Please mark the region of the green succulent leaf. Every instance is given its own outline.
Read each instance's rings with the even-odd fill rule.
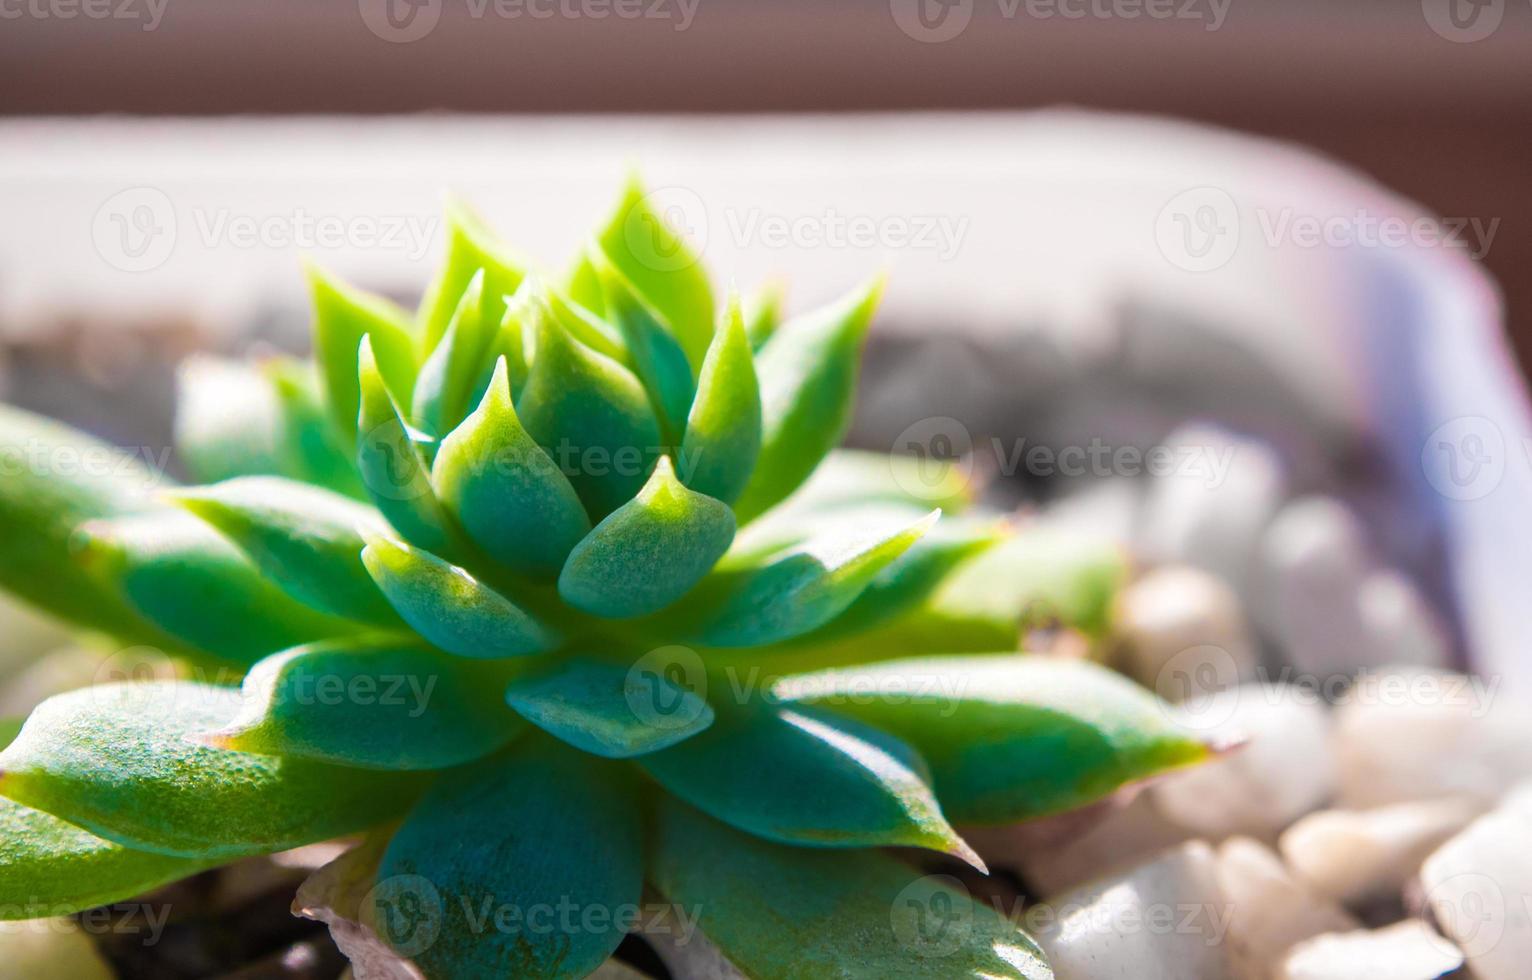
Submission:
[[[464,977],[576,978],[595,972],[614,950],[641,896],[643,874],[641,833],[628,780],[619,765],[580,754],[544,737],[528,737],[497,756],[445,774],[405,822],[386,849],[373,893],[376,917],[383,938],[422,969],[428,980],[453,980]],[[424,923],[409,912],[423,907],[435,915]]]
[[[520,573],[540,579],[554,579],[573,548],[590,529],[590,521],[572,485],[547,454],[523,428],[514,408],[508,363],[502,358],[477,410],[443,442],[432,466],[432,481],[435,491],[476,545],[496,561]]]
[[[885,730],[912,744],[929,763],[944,811],[957,823],[1009,823],[1066,811],[1100,799],[1126,784],[1169,769],[1204,761],[1211,753],[1208,745],[1174,723],[1170,709],[1128,679],[1095,664],[1058,658],[1005,654],[967,657],[929,657],[836,669],[784,678],[772,690],[783,701],[821,705]]]
[[[627,758],[655,752],[684,740],[707,728],[714,719],[713,710],[699,695],[663,676],[643,676],[636,665],[632,670],[606,661],[577,657],[513,680],[506,689],[506,702],[520,714],[546,732],[583,751],[606,758]]]
[[[321,614],[295,601],[269,583],[233,544],[189,513],[168,509],[152,513],[91,521],[81,527],[77,538],[78,561],[100,581],[118,588],[135,611],[167,633],[200,651],[234,662],[249,663],[272,652],[317,639],[340,635],[355,629],[350,623]]]
[[[636,178],[630,179],[615,210],[596,240],[601,251],[670,325],[694,369],[700,367],[711,338],[715,315],[711,285],[698,255],[670,226]]]
[[[732,826],[783,843],[822,847],[910,846],[928,848],[955,855],[984,871],[983,863],[947,822],[930,787],[923,762],[907,744],[872,727],[813,709],[750,705],[723,713],[711,728],[675,746],[641,759],[644,769],[672,794]]]
[[[843,437],[850,421],[862,345],[884,285],[878,278],[828,306],[785,323],[757,358],[763,417],[762,446],[753,476],[735,507],[742,522],[758,516],[791,494]]]
[[[424,431],[434,437],[442,437],[456,427],[472,407],[476,384],[480,377],[491,344],[496,340],[500,326],[500,320],[489,320],[485,314],[484,276],[481,269],[469,282],[441,340],[422,366],[414,392],[412,419]]]
[[[314,311],[314,351],[331,420],[347,446],[354,445],[360,402],[358,350],[363,337],[371,337],[380,372],[396,400],[409,401],[418,369],[415,357],[416,344],[410,315],[391,302],[353,287],[312,263],[304,263]]]
[[[418,315],[421,325],[423,352],[433,352],[447,331],[460,300],[473,278],[482,272],[483,315],[488,323],[499,324],[505,312],[505,298],[514,294],[525,275],[523,262],[513,255],[463,202],[450,198],[446,208],[447,252],[438,275],[426,292]]]
[[[632,360],[618,331],[589,308],[540,283],[533,283],[533,294],[538,297],[538,303],[571,337],[593,350],[631,369]],[[537,337],[534,320],[530,318],[525,321],[534,327],[528,329],[532,337]]]
[[[651,460],[663,447],[659,428],[642,383],[622,365],[575,340],[555,318],[539,319],[527,387],[517,400],[516,409],[524,427],[552,457],[567,476],[594,521],[606,516],[638,492],[648,476]]]
[[[319,643],[276,654],[257,663],[243,680],[244,708],[220,730],[199,736],[202,743],[242,752],[301,757],[354,767],[396,770],[442,769],[488,756],[525,727],[498,694],[506,673],[497,665],[447,657],[424,646],[389,636]]]
[[[685,595],[707,574],[728,549],[735,530],[734,514],[725,503],[686,488],[675,476],[669,457],[662,458],[639,494],[609,515],[574,547],[558,579],[559,594],[569,605],[596,616],[615,619],[637,617],[661,610]]]
[[[191,858],[229,858],[286,849],[356,831],[385,820],[407,805],[424,783],[418,775],[357,770],[305,760],[238,753],[196,744],[191,736],[224,727],[240,710],[241,696],[237,690],[181,681],[99,685],[56,696],[38,706],[15,741],[0,754],[0,795],[47,812],[127,847]]]
[[[357,457],[363,483],[376,506],[402,536],[423,548],[445,553],[454,551],[454,533],[431,484],[429,470],[415,438],[386,387],[371,348],[370,338],[363,338],[359,353],[361,402]]]
[[[731,297],[700,371],[696,396],[691,406],[679,452],[684,480],[692,489],[732,504],[742,493],[754,471],[762,437],[761,403],[753,356],[745,336],[737,297]]]
[[[901,520],[891,527],[886,522],[868,527],[853,524],[828,532],[766,559],[762,564],[717,570],[697,589],[695,607],[706,606],[701,625],[693,629],[695,641],[714,647],[750,647],[785,641],[820,627],[846,610],[883,569],[900,557],[934,525],[941,512],[934,511],[912,522]],[[679,608],[693,605],[691,598]]]
[[[575,259],[563,280],[563,288],[569,299],[599,317],[604,311],[604,303],[603,292],[596,266],[595,253],[592,249],[582,249]]]
[[[181,489],[170,495],[174,501],[234,543],[268,579],[291,597],[315,609],[338,616],[381,625],[398,625],[401,621],[369,575],[359,556],[365,544],[360,528],[382,528],[384,519],[373,509],[351,499],[314,486],[279,477],[242,477],[209,486]]]
[[[766,524],[783,517],[799,518],[805,514],[832,515],[846,508],[897,505],[927,510],[940,507],[945,513],[961,513],[973,503],[974,489],[965,467],[952,461],[858,450],[838,449],[830,452],[808,480],[779,507],[759,523]]]
[[[556,632],[529,613],[464,570],[428,552],[382,535],[369,535],[361,557],[366,568],[400,616],[422,636],[440,648],[458,656],[480,659],[495,659],[546,652],[558,644]]]
[[[685,352],[663,316],[637,294],[632,284],[609,262],[598,263],[598,274],[604,297],[605,317],[616,325],[623,338],[636,374],[646,387],[666,441],[672,445],[679,442],[696,390],[696,379]]]
[[[73,623],[136,640],[155,641],[163,635],[142,619],[113,585],[89,574],[73,557],[72,539],[77,528],[87,520],[141,512],[154,506],[154,489],[174,482],[139,459],[63,425],[9,406],[0,406],[0,587],[47,611]]]
[[[877,977],[889,980],[923,980],[930,977],[975,980],[1052,980],[1053,975],[1036,943],[1009,919],[970,897],[955,878],[923,874],[887,855],[869,849],[827,852],[774,844],[731,829],[676,801],[659,800],[649,847],[649,879],[667,901],[684,910],[695,910],[702,933],[748,976],[803,980],[831,977]]]
[[[781,283],[773,281],[751,295],[746,305],[743,320],[744,328],[752,351],[760,351],[775,333],[781,323],[783,306],[785,302],[785,289]]]

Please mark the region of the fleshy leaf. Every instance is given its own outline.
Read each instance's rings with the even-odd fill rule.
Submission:
[[[238,753],[199,745],[190,736],[224,727],[240,710],[241,694],[232,689],[179,681],[99,685],[56,696],[38,706],[15,741],[0,756],[0,793],[22,804],[44,810],[107,839],[134,848],[194,858],[227,858],[282,850],[360,830],[397,814],[424,784],[420,775],[363,771],[305,760]]]
[[[927,510],[940,507],[946,513],[959,513],[973,503],[974,489],[963,467],[951,461],[860,450],[837,449],[831,451],[809,479],[763,522],[775,519],[779,513],[827,512],[846,507],[862,507],[875,504],[899,504]]]
[[[763,423],[761,450],[754,474],[735,508],[743,523],[779,503],[802,483],[829,451],[841,441],[850,423],[862,345],[882,291],[882,279],[876,279],[828,306],[784,324],[755,360],[759,377]]]
[[[165,632],[199,650],[239,663],[249,663],[279,649],[352,631],[352,624],[327,616],[298,603],[270,584],[233,544],[187,512],[169,509],[149,514],[92,521],[82,527],[77,540],[78,560],[100,581],[116,585],[134,609]]]
[[[284,469],[279,473],[359,498],[365,494],[351,457],[326,413],[318,376],[311,363],[283,357],[262,362],[261,369],[270,381],[275,392],[285,452]]]
[[[515,407],[526,430],[550,455],[569,479],[593,520],[599,520],[636,494],[643,485],[654,459],[663,448],[659,428],[642,384],[625,367],[576,341],[553,317],[540,319],[527,384]]]
[[[603,293],[592,250],[582,248],[563,280],[564,291],[571,300],[599,317],[604,311]]]
[[[503,357],[478,409],[444,440],[432,466],[432,483],[439,498],[452,510],[470,538],[490,557],[519,572],[541,579],[554,579],[571,550],[590,529],[589,519],[573,487],[547,454],[523,428],[513,405],[507,365]]]
[[[373,894],[377,927],[383,938],[422,969],[429,980],[475,977],[582,978],[598,968],[615,949],[624,935],[626,910],[635,909],[641,897],[643,874],[641,833],[629,780],[619,765],[586,756],[545,737],[527,737],[502,754],[443,775],[387,846]]]
[[[450,554],[453,535],[446,515],[433,490],[425,460],[379,372],[369,338],[363,338],[359,353],[361,402],[358,442],[358,464],[364,485],[379,510],[404,537],[423,548]]]
[[[391,302],[349,285],[310,262],[305,264],[314,310],[314,351],[331,419],[347,446],[354,443],[360,404],[358,349],[363,337],[370,335],[381,375],[396,399],[409,401],[417,371],[414,332],[409,314]]]
[[[728,503],[735,502],[751,478],[761,446],[762,430],[761,403],[753,356],[744,333],[737,297],[731,297],[702,367],[678,457],[682,463],[683,482],[694,489]]]
[[[347,766],[394,770],[439,769],[466,763],[494,752],[525,726],[504,704],[498,692],[506,673],[498,665],[448,658],[428,648],[384,636],[363,640],[319,643],[276,654],[257,663],[243,680],[243,710],[222,729],[198,737],[203,743],[237,751],[308,758]]]
[[[580,343],[628,368],[632,367],[631,358],[619,333],[609,324],[583,305],[562,295],[557,291],[539,283],[534,291],[541,305],[568,334]]]
[[[424,353],[433,352],[444,335],[463,294],[476,274],[483,272],[483,313],[488,323],[500,324],[505,310],[505,298],[515,293],[524,276],[524,264],[507,249],[464,202],[451,198],[446,206],[447,250],[438,275],[426,292],[419,313]]]
[[[170,495],[176,502],[234,543],[270,580],[289,595],[311,607],[331,614],[383,625],[397,625],[401,621],[368,574],[359,557],[365,543],[359,528],[383,526],[383,518],[374,510],[351,499],[314,486],[278,477],[241,477],[210,486],[182,489]]]
[[[510,682],[505,695],[510,706],[538,727],[582,751],[609,758],[626,758],[658,751],[686,739],[707,728],[713,721],[713,710],[699,695],[663,676],[646,676],[612,663],[584,658],[575,658]]]
[[[710,282],[698,256],[659,212],[635,177],[626,186],[618,206],[597,239],[600,249],[670,325],[693,367],[700,367],[710,341],[714,322],[714,308]]]
[[[423,431],[438,438],[453,430],[472,407],[475,385],[482,371],[489,348],[499,330],[500,320],[488,320],[485,311],[484,279],[482,271],[470,280],[441,340],[422,366],[414,393],[412,419]]]
[[[631,283],[611,264],[603,260],[597,267],[605,298],[606,318],[615,324],[623,337],[635,372],[645,386],[667,442],[673,445],[680,441],[696,388],[696,380],[686,355],[669,326],[658,312],[636,293]]]
[[[442,649],[460,656],[479,659],[495,659],[544,652],[556,646],[558,636],[535,617],[464,570],[422,550],[384,536],[370,535],[361,557],[367,569],[401,617],[422,636]]]
[[[931,789],[924,764],[906,743],[869,726],[814,709],[749,705],[723,713],[711,728],[675,746],[641,759],[642,766],[669,792],[732,826],[783,843],[822,847],[913,846],[954,854],[984,871],[982,862],[948,824]]]
[[[1014,922],[970,897],[955,878],[924,874],[893,858],[873,850],[822,851],[774,844],[733,830],[671,799],[659,800],[649,848],[649,880],[674,907],[694,912],[703,935],[748,976],[781,978],[876,977],[886,980],[1053,980],[1040,949]]]
[[[881,570],[898,558],[929,530],[941,513],[937,510],[911,523],[867,528],[853,525],[818,537],[767,559],[764,564],[715,572],[684,605],[687,612],[706,607],[701,626],[692,630],[698,643],[720,647],[760,646],[796,637],[825,624],[848,608]]]
[[[1209,758],[1210,747],[1174,723],[1170,709],[1126,678],[1094,664],[1057,658],[1008,654],[966,657],[931,657],[844,668],[784,678],[772,692],[786,701],[819,704],[892,733],[913,745],[929,763],[944,810],[953,821],[985,824],[1014,822],[1066,811],[1097,800],[1130,782]]]
[[[783,305],[785,301],[785,291],[781,283],[772,282],[755,292],[746,305],[743,319],[744,329],[752,351],[760,351],[775,333],[781,322]]]
[[[573,548],[557,583],[561,597],[573,607],[603,618],[632,618],[661,610],[692,590],[728,549],[735,530],[734,514],[725,503],[686,488],[677,480],[668,457],[662,457],[650,478],[636,497],[615,510]]]
[[[134,611],[116,588],[87,573],[72,557],[71,539],[79,524],[91,519],[141,512],[152,507],[154,489],[174,482],[123,450],[118,450],[66,426],[6,405],[0,407],[0,531],[0,587],[47,611],[82,626],[104,630],[129,639],[153,641],[162,635]]]

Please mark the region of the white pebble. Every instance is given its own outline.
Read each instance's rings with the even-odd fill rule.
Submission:
[[[1519,808],[1501,808],[1480,818],[1425,859],[1420,877],[1428,907],[1442,932],[1461,948],[1476,980],[1525,980],[1532,965],[1532,851],[1527,844],[1532,835],[1532,817]]]
[[[1450,664],[1449,646],[1444,628],[1436,615],[1414,584],[1404,575],[1394,570],[1380,570],[1370,574],[1361,585],[1358,601],[1362,625],[1367,634],[1370,650],[1369,662],[1376,664],[1406,664],[1424,667],[1445,668]]]
[[[1122,591],[1116,608],[1116,660],[1123,671],[1167,700],[1180,701],[1235,685],[1252,677],[1257,666],[1256,654],[1238,597],[1225,583],[1200,569],[1174,565],[1156,568]]]
[[[1330,759],[1329,717],[1315,693],[1289,685],[1249,683],[1180,706],[1178,714],[1188,726],[1216,739],[1249,739],[1222,759],[1167,776],[1150,789],[1157,809],[1173,822],[1215,839],[1241,833],[1269,841],[1298,817],[1326,803],[1333,791],[1335,779]]]
[[[1287,504],[1272,524],[1262,544],[1262,597],[1256,606],[1262,626],[1276,638],[1289,664],[1322,679],[1374,664],[1357,596],[1370,569],[1365,531],[1355,514],[1340,501],[1325,497],[1309,497]]]
[[[1058,980],[1217,980],[1233,976],[1226,940],[1231,912],[1218,886],[1214,853],[1205,843],[1192,841],[1125,872],[1063,894],[1027,912],[1023,923],[1043,948]]]
[[[1325,810],[1302,818],[1282,834],[1279,845],[1283,857],[1295,874],[1317,892],[1342,903],[1355,906],[1374,899],[1399,894],[1429,854],[1483,812],[1483,805],[1471,799],[1447,798],[1436,800],[1400,803],[1368,810]]]
[[[1298,942],[1324,933],[1358,928],[1359,924],[1338,905],[1311,891],[1295,878],[1267,846],[1249,838],[1237,837],[1225,841],[1217,851],[1217,872],[1220,888],[1234,914],[1229,929],[1230,950],[1242,976],[1250,980],[1266,980],[1279,968],[1288,950]]]
[[[1363,930],[1319,936],[1294,947],[1275,980],[1437,980],[1461,969],[1464,958],[1462,952],[1420,921],[1406,921],[1375,931]]]
[[[1335,709],[1335,759],[1340,782],[1339,801],[1346,808],[1363,809],[1412,800],[1465,796],[1491,806],[1510,784],[1532,777],[1532,713],[1500,697],[1496,682],[1473,676],[1414,668],[1398,668],[1364,674]]]

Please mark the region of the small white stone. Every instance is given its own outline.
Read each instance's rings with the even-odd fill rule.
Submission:
[[[1436,614],[1416,587],[1406,576],[1395,570],[1380,570],[1370,574],[1362,584],[1358,596],[1358,601],[1362,625],[1367,634],[1370,650],[1369,662],[1377,664],[1404,664],[1443,669],[1450,664],[1449,646],[1445,630]]]
[[[1138,527],[1145,493],[1140,482],[1132,479],[1117,478],[1092,481],[1084,488],[1049,505],[1043,516],[1050,526],[1061,527],[1068,531],[1119,544],[1132,541]]]
[[[1145,505],[1140,541],[1143,554],[1158,562],[1179,562],[1203,568],[1230,583],[1240,595],[1248,595],[1263,533],[1286,494],[1286,475],[1277,454],[1263,443],[1245,439],[1216,426],[1194,422],[1175,431],[1162,444],[1173,452],[1179,464],[1152,479]]]
[[[1441,931],[1461,948],[1476,980],[1525,980],[1532,965],[1532,850],[1527,847],[1532,834],[1532,817],[1519,808],[1501,808],[1479,818],[1425,859],[1420,875],[1425,901]]]
[[[1287,951],[1298,942],[1323,933],[1358,928],[1359,923],[1336,904],[1316,894],[1292,877],[1277,855],[1260,842],[1244,837],[1233,837],[1223,843],[1217,851],[1217,873],[1219,885],[1234,914],[1229,929],[1230,951],[1242,976],[1250,980],[1267,980],[1279,967]]]
[[[1156,568],[1122,591],[1116,606],[1116,659],[1120,669],[1167,700],[1176,701],[1230,687],[1252,677],[1257,665],[1256,654],[1237,595],[1225,583],[1200,569],[1175,565]]]
[[[1043,948],[1058,980],[1219,980],[1234,976],[1226,942],[1230,910],[1219,888],[1213,851],[1203,842],[1194,842],[1179,846],[1125,872],[1059,895],[1029,911],[1022,922]]]
[[[1421,921],[1404,921],[1386,928],[1323,935],[1299,944],[1290,953],[1275,980],[1437,980],[1461,969],[1464,960],[1463,953]]]
[[[1342,700],[1335,711],[1335,759],[1340,781],[1339,802],[1348,809],[1366,809],[1404,801],[1462,796],[1492,805],[1509,785],[1532,777],[1532,712],[1497,695],[1496,683],[1478,677],[1416,668],[1391,668],[1363,675]]]
[[[1327,810],[1305,816],[1282,833],[1279,845],[1283,858],[1296,875],[1317,892],[1352,907],[1373,899],[1399,894],[1429,854],[1483,812],[1484,806],[1472,799],[1446,798],[1438,800],[1400,803],[1368,810]]]
[[[1172,822],[1214,839],[1242,833],[1269,841],[1298,817],[1324,804],[1333,793],[1335,778],[1330,759],[1328,712],[1313,692],[1288,685],[1248,683],[1178,706],[1178,716],[1187,726],[1215,740],[1249,740],[1223,758],[1166,777],[1149,789],[1156,807]]]
[[[1256,607],[1261,625],[1276,638],[1289,664],[1323,679],[1374,664],[1357,596],[1370,569],[1365,531],[1356,515],[1340,501],[1326,497],[1308,497],[1289,503],[1273,522],[1262,544],[1262,596]]]

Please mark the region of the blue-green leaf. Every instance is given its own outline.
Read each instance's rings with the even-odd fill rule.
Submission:
[[[392,302],[351,286],[312,263],[305,263],[314,311],[314,351],[331,419],[347,446],[354,444],[360,401],[358,378],[358,350],[363,336],[371,336],[381,375],[396,398],[409,401],[417,371],[412,321],[407,313]]]
[[[677,480],[668,457],[663,457],[639,494],[604,519],[572,551],[558,579],[559,594],[570,605],[602,618],[632,618],[665,608],[695,587],[728,549],[735,530],[734,514],[724,503],[686,488]]]
[[[700,696],[665,676],[644,676],[640,664],[627,669],[612,663],[584,658],[574,658],[512,681],[505,692],[509,705],[538,727],[583,751],[609,758],[626,758],[654,752],[684,740],[707,728],[713,721],[713,710]]]
[[[748,484],[759,454],[762,435],[761,403],[753,357],[744,333],[737,297],[731,297],[722,321],[704,360],[679,452],[684,482],[693,489],[732,504]]]
[[[1068,659],[1007,654],[986,656],[921,658],[837,669],[785,678],[772,691],[782,700],[823,705],[894,734],[914,746],[929,763],[944,811],[956,822],[1009,823],[1066,811],[1100,799],[1126,783],[1209,758],[1209,746],[1175,724],[1171,710],[1148,692],[1107,668]]]
[[[134,848],[193,858],[226,858],[277,851],[350,833],[389,819],[405,808],[424,783],[419,775],[356,770],[305,760],[231,752],[195,743],[195,734],[224,727],[239,711],[242,695],[233,689],[179,681],[100,685],[55,696],[37,707],[14,742],[0,754],[0,795],[55,815],[104,838]]]
[[[350,633],[354,626],[301,605],[270,584],[233,544],[190,514],[169,509],[148,514],[92,521],[81,527],[77,541],[79,561],[101,582],[114,584],[134,609],[165,632],[199,650],[240,663],[249,663],[270,653],[308,641]]]
[[[937,511],[910,523],[867,527],[847,525],[766,559],[763,564],[720,570],[709,577],[686,604],[688,612],[705,607],[700,625],[690,629],[697,642],[710,646],[727,647],[759,646],[796,637],[825,624],[848,608],[881,570],[893,562],[925,534],[940,516]]]
[[[379,510],[404,537],[423,548],[446,553],[453,551],[453,533],[448,518],[432,488],[426,463],[412,433],[382,379],[369,339],[364,337],[359,352],[361,402],[358,443],[358,464],[364,485]]]
[[[696,389],[696,380],[686,354],[662,315],[636,293],[632,283],[610,263],[603,260],[598,265],[598,274],[603,291],[606,318],[617,326],[624,340],[635,372],[645,386],[667,442],[673,445],[680,441]]]
[[[668,791],[716,818],[748,832],[785,843],[821,847],[908,846],[928,848],[958,856],[983,871],[983,863],[947,823],[929,785],[924,763],[905,743],[874,728],[810,708],[780,709],[764,705],[750,705],[723,713],[708,730],[666,750],[645,757],[641,764]]]
[[[593,520],[603,518],[639,491],[663,446],[660,431],[642,384],[623,366],[576,341],[553,317],[540,319],[526,388],[515,405],[523,425],[569,478]]]
[[[396,625],[401,621],[368,574],[359,557],[364,544],[360,527],[382,528],[384,519],[372,508],[324,489],[278,477],[241,477],[210,486],[181,489],[171,496],[175,501],[237,545],[270,580],[289,595],[311,607],[335,615],[383,625]]]
[[[63,425],[6,405],[0,407],[0,543],[0,587],[51,613],[81,626],[103,630],[134,640],[154,641],[162,635],[134,611],[115,586],[87,573],[72,556],[71,539],[80,524],[91,519],[142,512],[152,507],[154,489],[174,482],[123,450],[116,449]]]
[[[822,851],[774,844],[733,830],[672,799],[660,799],[649,849],[649,880],[672,906],[696,914],[702,934],[747,976],[772,978],[875,977],[885,980],[1053,980],[1040,949],[1014,922],[968,895],[954,878],[923,873],[888,855],[871,850]]]
[[[522,426],[513,404],[507,364],[502,358],[477,410],[444,440],[432,466],[432,483],[439,498],[450,508],[471,539],[490,557],[519,572],[542,580],[555,578],[571,550],[590,529],[590,521],[570,481]]]
[[[635,177],[630,179],[615,210],[598,237],[599,248],[671,326],[694,368],[700,367],[710,341],[715,316],[710,282],[699,257],[660,213]]]
[[[802,484],[827,453],[841,441],[850,423],[862,345],[882,291],[883,281],[878,278],[826,307],[785,323],[757,357],[763,417],[762,446],[754,474],[735,508],[743,523],[776,505]]]
[[[243,680],[244,708],[221,729],[198,736],[202,743],[243,752],[302,757],[356,767],[394,770],[441,769],[472,761],[499,749],[525,726],[506,706],[498,693],[507,673],[497,665],[447,657],[420,644],[385,636],[357,640],[319,643],[276,654],[257,663]]]
[[[488,322],[498,324],[505,312],[505,298],[515,293],[524,276],[524,263],[507,249],[463,201],[451,198],[446,206],[447,250],[438,275],[424,296],[418,315],[421,325],[422,351],[428,353],[435,350],[445,333],[462,296],[476,274],[483,272],[483,314]]]
[[[422,636],[440,648],[460,656],[479,659],[496,659],[550,651],[558,642],[558,634],[529,613],[464,570],[424,551],[384,536],[368,535],[362,559],[372,577],[403,619]]]
[[[450,321],[447,331],[423,365],[415,387],[412,416],[414,423],[427,433],[438,438],[453,430],[472,407],[475,385],[488,362],[487,356],[499,330],[500,320],[488,320],[485,311],[487,300],[483,292],[484,283],[482,270],[470,280]]]
[[[383,938],[422,969],[428,980],[480,977],[579,978],[596,970],[617,947],[640,899],[643,881],[640,827],[629,781],[620,766],[578,753],[544,737],[528,737],[503,754],[444,775],[388,844],[373,892],[375,917]]]

